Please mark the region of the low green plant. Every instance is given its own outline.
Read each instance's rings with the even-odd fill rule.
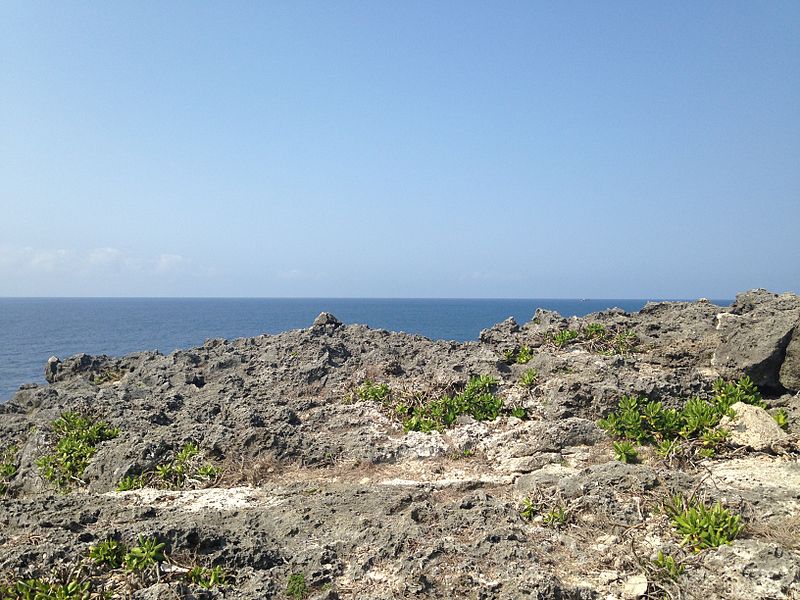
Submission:
[[[90,548],[89,553],[89,557],[95,564],[111,569],[115,569],[120,567],[124,564],[126,556],[128,552],[126,547],[121,543],[113,539],[109,539],[98,543]]]
[[[8,490],[8,486],[18,471],[16,464],[16,456],[18,452],[18,448],[15,446],[11,446],[0,452],[0,496],[4,495]]]
[[[524,407],[518,406],[511,409],[511,415],[519,419],[525,420],[528,416],[527,409]]]
[[[539,376],[537,371],[534,369],[527,369],[521,376],[519,380],[519,384],[521,387],[529,389],[535,386],[538,381]]]
[[[556,506],[543,515],[543,523],[548,526],[556,528],[559,528],[565,525],[569,519],[569,514],[565,508],[560,506]]]
[[[607,328],[603,324],[597,323],[588,323],[585,328],[585,336],[590,339],[602,338],[607,335]]]
[[[540,509],[539,504],[529,497],[525,497],[522,502],[522,506],[519,512],[521,517],[527,520],[531,520],[538,514]]]
[[[99,597],[92,593],[92,583],[89,581],[72,578],[65,582],[50,581],[40,578],[23,579],[7,583],[0,583],[0,599],[5,600],[89,600],[94,597]]]
[[[579,334],[576,330],[565,329],[560,331],[554,335],[552,339],[554,344],[560,349],[578,338]]]
[[[286,595],[297,600],[302,600],[309,592],[304,573],[295,573],[290,575],[287,582]]]
[[[222,472],[220,468],[210,463],[202,462],[200,447],[195,442],[188,442],[176,453],[173,459],[155,466],[153,470],[137,476],[127,476],[120,481],[117,486],[117,491],[124,491],[141,488],[151,485],[173,489],[179,489],[191,483],[212,482],[218,479]]]
[[[630,441],[613,442],[613,450],[615,459],[623,463],[635,463],[638,459],[638,453],[634,445]]]
[[[664,504],[665,512],[669,515],[673,526],[682,538],[682,545],[688,545],[696,552],[709,548],[715,548],[725,544],[730,544],[743,529],[742,516],[732,513],[718,502],[712,505],[708,505],[703,502],[684,498],[680,496],[674,496]]]
[[[361,401],[373,401],[381,404],[388,400],[391,393],[391,389],[389,385],[385,383],[376,383],[368,379],[366,379],[361,385],[356,388],[355,393],[356,398]]]
[[[143,476],[139,475],[135,476],[126,476],[117,484],[116,491],[120,492],[133,490],[137,489],[141,489],[145,487],[145,481]]]
[[[206,589],[209,589],[220,586],[225,585],[228,577],[224,570],[219,566],[208,568],[200,566],[195,566],[188,571],[185,578],[192,583]]]
[[[684,567],[674,559],[676,558],[669,555],[665,555],[662,551],[659,551],[656,559],[651,562],[654,568],[665,578],[673,580],[677,580],[680,575],[684,573]]]
[[[681,409],[665,409],[661,402],[649,402],[644,398],[624,395],[619,401],[618,410],[611,413],[605,418],[598,421],[598,425],[615,439],[632,441],[638,444],[655,444],[662,455],[667,456],[673,454],[683,441],[697,440],[694,446],[701,456],[713,456],[728,436],[728,432],[718,428],[721,417],[731,414],[731,406],[739,401],[757,405],[764,402],[750,379],[744,376],[736,382],[725,383],[718,380],[714,385],[714,395],[709,401],[698,397],[687,400]]]
[[[533,359],[534,355],[532,349],[527,345],[523,345],[516,354],[515,361],[518,364],[525,364],[529,362]]]
[[[773,414],[773,418],[779,427],[785,430],[788,429],[788,415],[784,409],[779,409]]]
[[[151,566],[159,564],[165,560],[164,549],[166,544],[155,538],[147,538],[141,535],[138,540],[138,544],[130,549],[126,554],[124,558],[124,564],[126,569],[130,572],[137,572],[142,571]]]
[[[617,333],[611,340],[611,347],[616,354],[625,355],[633,351],[636,346],[638,341],[635,333],[629,330],[628,330]]]
[[[119,428],[113,427],[102,421],[95,421],[91,418],[74,412],[65,412],[56,420],[51,425],[57,439],[53,453],[42,456],[35,462],[42,477],[55,484],[61,489],[66,489],[77,482],[81,482],[81,477],[94,454],[99,443],[116,438],[119,434]]]
[[[491,390],[497,385],[497,380],[490,376],[484,375],[470,379],[465,388],[461,393],[453,395],[446,395],[426,402],[422,402],[415,406],[408,406],[402,403],[398,404],[395,410],[402,421],[405,431],[415,431],[428,432],[436,430],[440,431],[452,425],[460,415],[468,415],[477,420],[493,420],[499,415],[503,405],[502,399],[495,395]]]

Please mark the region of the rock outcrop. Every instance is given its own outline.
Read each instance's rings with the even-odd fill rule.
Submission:
[[[0,408],[0,460],[11,466],[0,485],[0,578],[54,577],[86,562],[90,547],[109,538],[131,544],[142,534],[164,542],[172,563],[158,578],[139,578],[135,598],[184,597],[285,598],[289,578],[301,573],[308,598],[508,598],[575,599],[639,597],[777,598],[800,594],[800,501],[796,460],[800,377],[800,298],[757,290],[739,295],[731,308],[704,302],[652,303],[636,314],[613,309],[578,319],[539,310],[528,324],[508,320],[482,332],[479,342],[453,343],[345,324],[323,312],[308,329],[235,340],[209,340],[202,346],[165,355],[150,351],[118,357],[80,355],[46,362],[47,386],[26,386]],[[711,397],[714,380],[753,377],[771,408],[781,407],[789,417],[789,433],[761,419],[767,430],[741,425],[754,407],[733,407],[741,421],[728,423],[743,448],[701,462],[662,458],[650,447],[640,447],[640,465],[616,462],[609,437],[595,424],[629,394],[677,408],[692,396]],[[677,493],[698,494],[742,513],[747,534],[720,548],[696,554],[684,547],[659,504]],[[442,432],[405,432],[396,408],[460,392],[471,376],[491,375],[504,407],[497,418],[480,422],[463,415]],[[98,442],[84,470],[58,490],[42,469],[59,433],[53,423],[67,411],[119,427],[119,434]],[[227,586],[203,590],[182,577],[191,565],[222,567],[230,576]],[[211,470],[159,478],[191,442]],[[680,558],[685,573],[672,579],[658,564],[658,552]],[[380,387],[358,397],[364,381],[392,391],[388,401]],[[132,489],[115,491],[122,480]]]

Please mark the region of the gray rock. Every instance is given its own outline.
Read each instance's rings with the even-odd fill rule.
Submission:
[[[772,390],[781,390],[780,371],[793,330],[800,322],[800,298],[793,294],[776,295],[762,290],[755,290],[738,295],[731,312],[719,314],[717,329],[721,337],[721,342],[714,352],[712,363],[724,378],[733,379],[742,375],[749,375],[757,385]]]
[[[785,357],[779,373],[779,378],[780,382],[787,390],[795,392],[800,391],[800,325],[797,325],[792,331],[790,340],[786,348]]]
[[[721,419],[719,427],[730,432],[728,440],[733,445],[751,448],[758,451],[766,450],[786,439],[788,435],[777,424],[772,416],[762,408],[737,401],[731,408],[736,413],[733,418],[726,416]]]
[[[44,374],[45,380],[49,383],[55,383],[61,363],[61,360],[56,356],[51,356],[48,360],[45,366]]]

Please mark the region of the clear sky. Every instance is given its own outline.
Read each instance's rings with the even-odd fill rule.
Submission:
[[[479,2],[457,1],[349,2],[0,2],[0,295],[95,296],[594,297],[727,297],[752,286],[800,292],[800,2]]]

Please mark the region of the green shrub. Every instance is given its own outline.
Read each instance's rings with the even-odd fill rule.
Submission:
[[[534,355],[532,349],[527,345],[523,345],[519,350],[516,355],[515,360],[517,364],[525,364],[529,362],[533,359]]]
[[[784,429],[784,430],[788,429],[788,415],[784,409],[779,409],[773,414],[773,418],[780,428]]]
[[[617,333],[611,340],[611,348],[614,353],[622,355],[628,354],[634,350],[638,342],[636,334],[629,330],[628,330]]]
[[[538,504],[534,500],[529,497],[523,498],[523,503],[522,507],[519,512],[522,517],[527,520],[532,520],[539,512],[540,508]]]
[[[355,389],[355,394],[356,398],[361,401],[372,401],[380,403],[384,403],[389,397],[391,393],[391,389],[388,384],[383,383],[379,384],[373,382],[368,379]]]
[[[173,459],[164,463],[156,465],[154,469],[137,476],[126,476],[118,483],[116,491],[125,491],[142,488],[151,485],[173,489],[181,489],[192,483],[208,483],[217,480],[221,474],[221,469],[210,463],[203,462],[199,446],[193,442],[188,442],[178,451]]]
[[[140,535],[137,546],[131,548],[124,557],[125,568],[131,572],[138,572],[164,561],[165,557],[164,553],[165,543],[160,542],[155,538],[146,538]]]
[[[74,412],[65,412],[51,425],[57,437],[54,452],[43,456],[35,462],[43,478],[55,484],[63,490],[78,482],[96,451],[96,446],[101,442],[116,438],[119,434],[119,429],[101,421],[96,421]]]
[[[527,409],[521,406],[518,406],[511,409],[511,416],[515,417],[522,420],[526,420],[528,416]]]
[[[732,540],[736,538],[743,528],[741,516],[732,513],[718,502],[710,506],[702,502],[684,499],[680,496],[674,496],[664,505],[665,511],[670,517],[672,525],[683,538],[682,545],[688,545],[698,552],[704,549],[718,547],[724,544],[730,544]]]
[[[604,338],[607,334],[607,330],[605,326],[599,323],[590,323],[586,325],[585,332],[586,337],[590,339]]]
[[[625,463],[633,463],[637,461],[638,457],[638,452],[632,443],[627,441],[613,442],[613,450],[616,460]]]
[[[141,489],[145,487],[145,481],[143,476],[140,475],[136,476],[125,476],[118,484],[115,490],[121,492],[124,491],[128,491],[137,489]]]
[[[187,572],[186,576],[187,580],[194,584],[204,588],[209,589],[227,584],[227,575],[221,567],[217,566],[210,568],[206,568],[199,566],[195,566]]]
[[[0,597],[4,600],[88,600],[97,596],[93,594],[91,581],[71,579],[64,583],[49,581],[39,578],[14,581],[9,583],[0,583]]]
[[[559,348],[561,348],[578,338],[579,334],[578,332],[570,329],[566,329],[560,331],[553,336],[553,343]]]
[[[656,559],[652,561],[653,565],[662,576],[667,579],[676,580],[680,575],[684,573],[684,567],[680,564],[671,555],[666,555],[661,551],[659,551]]]
[[[296,600],[301,600],[307,595],[309,590],[303,573],[294,573],[288,578],[286,591],[286,595],[295,599]]]
[[[556,528],[559,528],[565,525],[569,519],[569,514],[564,507],[556,506],[543,515],[543,523],[548,526]]]
[[[598,425],[614,438],[642,444],[656,444],[660,453],[666,456],[674,452],[682,441],[697,440],[700,454],[711,457],[727,437],[728,432],[716,428],[722,417],[731,413],[731,405],[740,401],[757,405],[764,402],[749,378],[744,377],[736,382],[725,383],[720,380],[714,384],[715,395],[709,400],[694,398],[687,400],[681,410],[665,409],[661,402],[649,402],[643,398],[624,396],[619,401],[618,410],[611,413],[605,418],[598,421]]]
[[[96,564],[111,569],[115,569],[120,567],[124,564],[127,551],[126,547],[119,542],[111,539],[99,543],[91,547],[89,553],[89,558]]]
[[[538,372],[534,369],[529,369],[524,372],[520,378],[519,383],[520,386],[529,389],[535,386],[538,381]]]
[[[499,416],[504,402],[491,391],[498,382],[493,378],[486,375],[470,379],[463,392],[452,396],[448,395],[411,407],[401,403],[397,405],[396,411],[403,423],[405,431],[417,431],[428,432],[436,430],[440,431],[452,425],[460,415],[468,415],[477,420],[492,420]]]
[[[4,495],[7,492],[8,486],[18,471],[16,464],[16,456],[19,449],[15,446],[11,446],[0,452],[0,496]]]

